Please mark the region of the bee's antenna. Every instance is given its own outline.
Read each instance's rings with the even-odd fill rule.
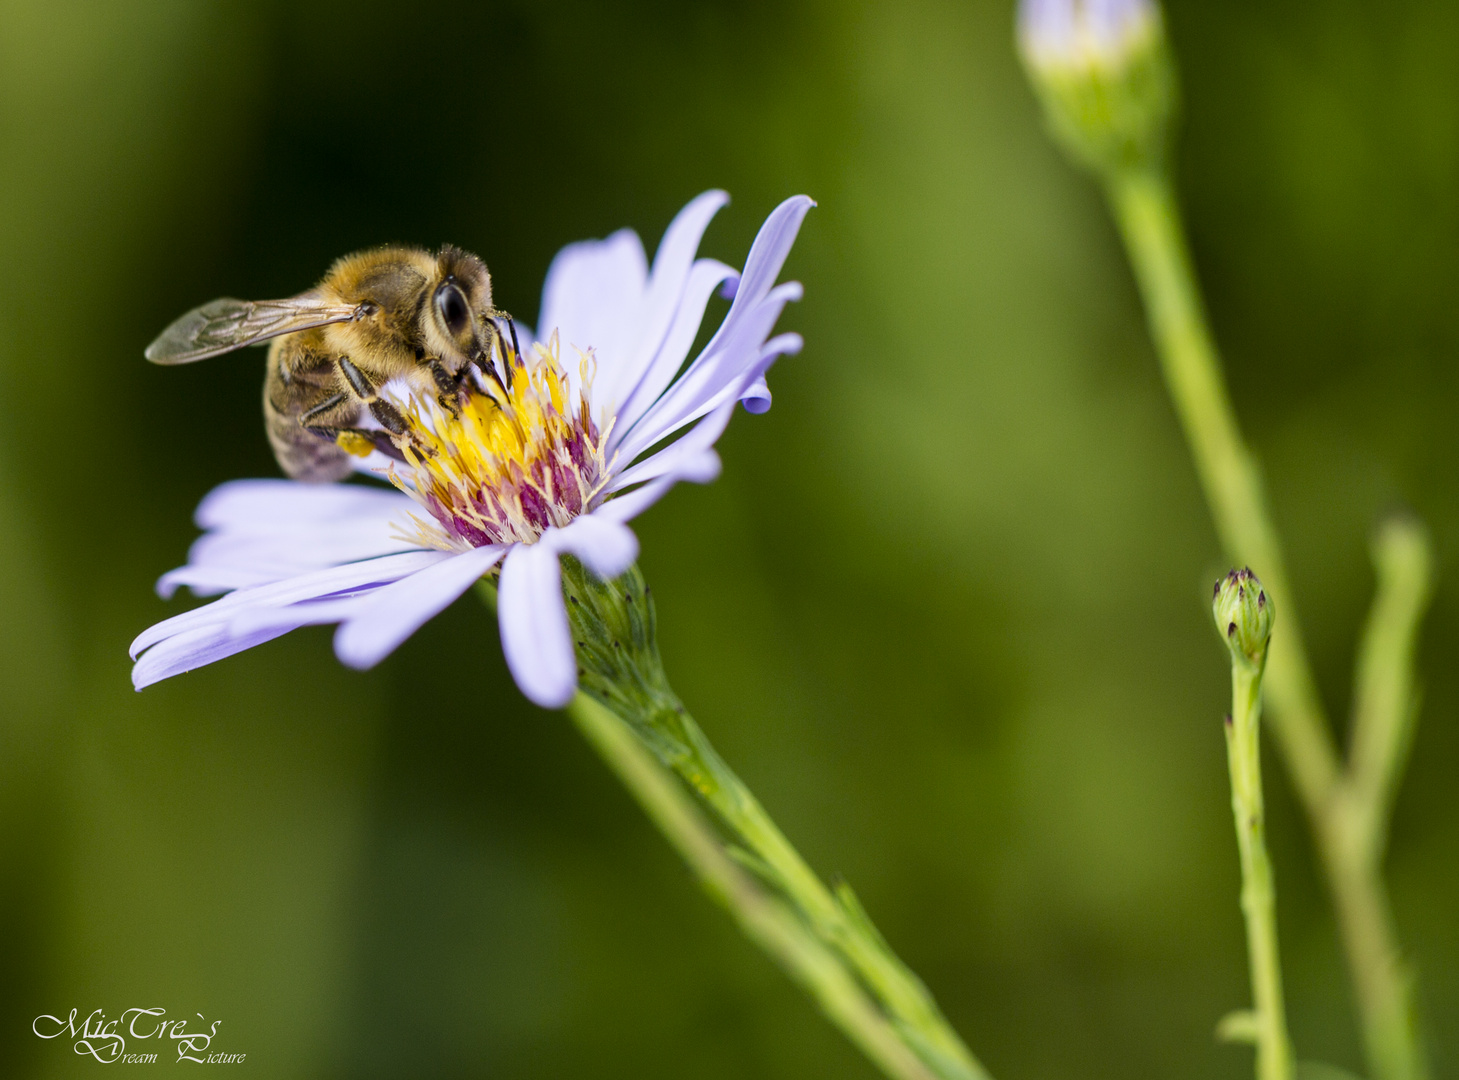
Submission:
[[[506,319],[511,335],[514,353],[520,358],[521,352],[515,328],[515,323],[511,316],[507,314]]]
[[[510,315],[503,312],[498,316],[505,320],[511,340],[514,357],[521,358],[521,352],[515,328],[515,323]],[[504,389],[510,390],[513,377],[513,365],[505,356],[505,337],[502,338],[506,383]],[[501,332],[497,317],[492,317],[493,325],[497,327],[499,337]]]

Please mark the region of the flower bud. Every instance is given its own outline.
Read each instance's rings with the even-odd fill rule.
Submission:
[[[697,752],[681,703],[668,683],[656,642],[656,615],[650,591],[638,567],[632,566],[616,580],[602,580],[572,556],[561,558],[561,570],[570,628],[574,639],[579,687],[630,725],[665,766],[674,767]]]
[[[1157,0],[1021,0],[1018,17],[1019,49],[1054,136],[1076,159],[1100,173],[1158,164],[1163,157],[1167,124],[1174,105],[1175,83]]]
[[[1213,599],[1213,612],[1217,627],[1234,657],[1260,667],[1264,660],[1274,621],[1274,605],[1254,573],[1247,568],[1231,571],[1216,582]]]

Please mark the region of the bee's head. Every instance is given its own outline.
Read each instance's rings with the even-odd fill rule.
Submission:
[[[485,362],[494,332],[490,319],[492,312],[490,275],[479,257],[447,245],[437,257],[437,270],[421,314],[421,327],[426,348],[442,358],[444,366],[454,373],[470,361]]]

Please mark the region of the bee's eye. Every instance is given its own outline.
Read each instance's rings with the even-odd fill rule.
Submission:
[[[444,325],[453,336],[459,336],[467,329],[469,322],[469,309],[465,298],[458,286],[448,282],[438,288],[435,294],[435,305]]]

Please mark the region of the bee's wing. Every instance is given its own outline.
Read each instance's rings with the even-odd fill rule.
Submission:
[[[244,301],[231,298],[220,298],[193,310],[174,321],[145,351],[146,358],[154,363],[168,365],[187,363],[207,358],[283,335],[330,324],[356,320],[366,314],[370,306],[334,303],[306,294],[292,299],[269,301]]]

